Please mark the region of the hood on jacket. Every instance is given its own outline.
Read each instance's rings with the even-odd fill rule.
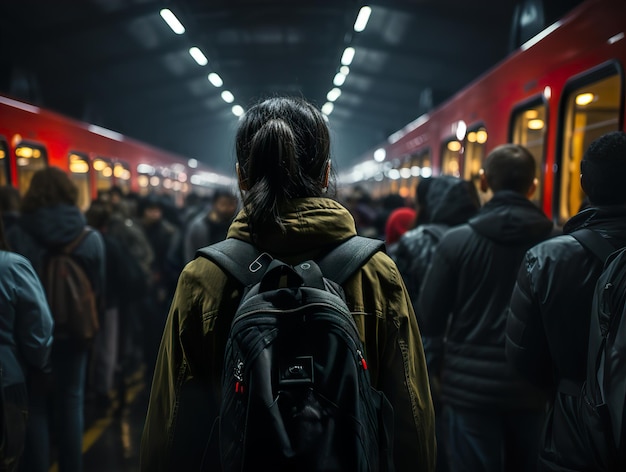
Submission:
[[[54,247],[68,244],[78,236],[86,224],[85,218],[77,206],[63,204],[52,206],[39,208],[35,212],[22,214],[20,221],[21,227],[33,237],[38,242],[47,247]]]
[[[622,205],[614,206],[588,207],[570,218],[565,224],[563,228],[563,233],[568,234],[579,229],[588,228],[593,229],[598,228],[606,232],[620,232],[626,235],[626,206]]]
[[[477,213],[480,207],[480,201],[475,186],[470,182],[451,176],[446,175],[433,178],[428,188],[426,197],[428,218],[428,223],[444,224],[450,226],[454,226],[465,223],[473,216]]]
[[[339,203],[329,198],[311,198],[292,199],[281,206],[280,212],[285,229],[284,233],[278,225],[265,225],[257,235],[259,239],[253,240],[248,224],[246,210],[241,210],[230,227],[227,236],[252,242],[260,248],[272,254],[281,255],[290,255],[309,250],[313,251],[346,239],[356,234],[356,230],[354,220],[346,208]]]
[[[469,220],[469,225],[479,234],[500,244],[514,244],[538,242],[548,237],[553,228],[553,222],[546,217],[544,213],[524,196],[509,190],[496,192],[491,200],[485,204],[476,216]]]

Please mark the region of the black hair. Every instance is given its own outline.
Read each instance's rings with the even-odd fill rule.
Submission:
[[[505,144],[497,147],[489,154],[486,160],[484,168],[487,183],[493,192],[504,190],[508,190],[523,194],[525,195],[530,189],[535,179],[535,159],[528,149],[518,144]]]
[[[247,214],[249,225],[253,234],[256,228],[268,223],[274,223],[284,230],[280,214],[280,205],[292,198],[307,197],[321,197],[324,193],[323,182],[330,156],[330,140],[329,131],[322,114],[314,106],[302,99],[290,97],[268,99],[252,107],[242,116],[236,137],[236,153],[242,187],[248,191],[243,194],[244,207]]]
[[[10,185],[5,185],[0,187],[0,211],[7,212],[15,212],[19,211],[20,204],[21,198],[19,191],[14,187]]]
[[[4,250],[6,251],[10,250],[8,243],[5,236],[5,232],[4,228],[2,215],[2,211],[0,209],[0,250]]]
[[[592,142],[585,153],[581,162],[581,184],[590,201],[594,205],[614,205],[626,203],[626,186],[623,182],[626,178],[626,132],[616,131],[604,135]]]

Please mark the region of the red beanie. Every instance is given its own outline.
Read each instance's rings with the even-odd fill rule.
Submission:
[[[387,219],[385,231],[385,242],[389,245],[397,242],[400,238],[410,227],[414,221],[416,216],[415,210],[407,207],[399,208],[393,211]]]

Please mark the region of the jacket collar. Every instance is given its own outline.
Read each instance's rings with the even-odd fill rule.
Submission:
[[[257,240],[253,242],[248,225],[246,210],[241,210],[229,229],[227,237],[252,242],[260,249],[276,255],[292,255],[298,253],[314,252],[350,237],[356,235],[354,219],[345,207],[330,198],[311,198],[294,199],[281,205],[281,212],[285,229],[284,234],[277,225],[269,225],[260,229]]]

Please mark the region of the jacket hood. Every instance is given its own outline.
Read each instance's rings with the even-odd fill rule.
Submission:
[[[75,239],[84,227],[86,223],[85,217],[76,206],[62,204],[58,205],[39,208],[35,212],[22,214],[20,224],[24,230],[30,234],[33,238],[41,244],[47,247],[53,247],[67,244]]]
[[[540,209],[521,194],[511,191],[500,191],[495,193],[491,200],[485,204],[476,216],[469,220],[469,224],[477,233],[500,244],[515,244],[531,242],[538,242],[548,237],[553,228],[553,224]]]
[[[473,216],[477,213],[480,207],[480,201],[475,186],[470,182],[451,176],[441,176],[433,179],[428,188],[426,197],[428,218],[428,223],[434,223],[445,224],[449,226],[454,226],[465,223]]]
[[[260,248],[276,255],[286,254],[287,255],[309,251],[314,251],[320,248],[348,238],[356,234],[356,230],[354,220],[349,211],[337,202],[329,198],[299,198],[284,203],[281,207],[280,211],[285,229],[284,233],[278,225],[267,225],[258,232],[258,239],[253,242]],[[228,237],[239,239],[252,242],[246,210],[242,209],[228,230]]]

